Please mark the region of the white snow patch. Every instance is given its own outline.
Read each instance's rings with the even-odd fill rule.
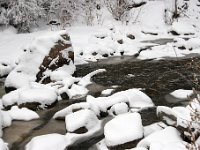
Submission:
[[[143,137],[143,129],[142,122],[140,114],[136,113],[129,113],[131,114],[126,114],[120,115],[116,117],[107,123],[104,128],[105,141],[107,146],[114,146],[137,140]]]
[[[186,99],[193,94],[193,90],[186,90],[180,89],[175,91],[169,94],[173,96],[176,98],[182,99]]]
[[[10,115],[13,120],[20,120],[29,121],[34,119],[38,119],[39,117],[39,115],[35,112],[26,108],[21,108],[21,109],[16,106],[14,106],[11,108],[12,109],[8,111]]]

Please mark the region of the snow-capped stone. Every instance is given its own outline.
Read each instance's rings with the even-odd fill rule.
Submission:
[[[153,149],[156,147],[157,147],[161,148],[171,144],[172,143],[177,142],[181,142],[183,141],[180,136],[180,134],[177,130],[176,128],[172,127],[166,127],[166,128],[160,131],[155,132],[151,134],[143,139],[138,143],[137,147],[143,147]]]
[[[50,76],[53,71],[64,70],[65,70],[65,72],[69,74],[73,74],[75,70],[75,67],[73,63],[73,51],[71,47],[71,44],[70,39],[66,32],[67,31],[62,31],[58,32],[55,32],[45,36],[36,38],[29,46],[29,47],[24,50],[24,53],[19,60],[18,66],[10,73],[6,79],[5,84],[6,91],[8,92],[14,89],[17,89],[26,86],[31,82],[37,81],[38,82],[45,83],[49,83],[50,81]]]
[[[11,92],[7,94],[2,97],[2,102],[5,107],[9,107],[13,105],[22,105],[27,107],[31,109],[36,109],[37,107],[38,106],[42,108],[52,105],[57,99],[57,92],[53,89],[52,88],[43,86],[39,87],[29,86],[31,87],[27,87],[21,88],[17,90]],[[28,104],[36,104],[36,106],[34,105],[25,105]]]
[[[97,117],[94,113],[93,111],[85,109],[86,110],[81,110],[70,114],[65,117],[66,127],[66,128],[68,132],[79,133],[85,133],[95,127],[96,127],[97,124],[100,124],[100,122]],[[80,130],[85,130],[83,131],[78,131]]]
[[[193,94],[193,90],[188,90],[178,89],[180,90],[176,90],[173,92],[169,94],[173,96],[176,98],[182,99],[186,99]]]
[[[109,111],[110,114],[113,115],[117,115],[127,113],[129,110],[129,108],[127,104],[125,103],[119,103],[114,105],[113,105]]]
[[[16,106],[14,106],[11,108],[12,109],[8,111],[10,115],[13,120],[20,120],[29,121],[34,119],[38,119],[39,117],[39,115],[35,112],[26,108],[21,108],[21,109]]]
[[[108,108],[109,108],[118,103],[124,102],[129,104],[129,107],[133,108],[137,108],[138,110],[145,107],[153,107],[154,105],[151,99],[145,94],[139,90],[137,89],[131,89],[129,90],[128,90],[116,93],[108,97],[101,97],[95,98],[91,96],[87,96],[87,102],[91,104],[91,109],[98,115],[100,115],[101,112],[107,112]]]
[[[143,136],[143,129],[142,122],[140,114],[136,113],[131,113],[129,114],[124,114],[117,116],[106,124],[104,128],[105,141],[107,146],[110,147],[111,147],[123,144],[137,140],[142,138]]]
[[[64,135],[56,134],[47,134],[49,135],[45,135],[34,137],[26,146],[26,150],[64,150],[66,148],[67,144],[66,144],[67,142],[66,137]]]

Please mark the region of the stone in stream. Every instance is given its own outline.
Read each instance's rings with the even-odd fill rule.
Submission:
[[[57,84],[56,81],[61,81],[68,77],[71,79],[73,74],[75,70],[74,59],[74,54],[69,35],[64,30],[54,33],[50,33],[42,37],[38,37],[24,50],[24,54],[20,57],[19,62],[15,69],[9,74],[5,81],[5,89],[7,93],[14,90],[21,89],[20,93],[23,94],[23,90],[26,88],[30,90],[32,89],[34,90],[39,88],[43,88],[40,84],[48,84],[50,83]],[[33,104],[29,103],[23,102],[23,106],[28,106],[33,109],[37,109],[37,106],[41,104],[40,101]],[[44,107],[54,105],[57,99],[50,104],[50,103]],[[39,84],[33,87],[31,83],[38,82]],[[64,97],[65,98],[69,97],[66,94]],[[64,94],[60,93],[63,97]],[[28,99],[27,102],[31,102]],[[65,86],[63,85],[57,85],[60,86]]]
[[[136,113],[128,113],[130,114],[126,114],[120,115],[116,117],[107,123],[104,128],[105,142],[106,145],[109,149],[114,150],[122,150],[132,148],[134,148],[139,141],[139,140],[143,138],[143,127],[141,118],[140,114]]]

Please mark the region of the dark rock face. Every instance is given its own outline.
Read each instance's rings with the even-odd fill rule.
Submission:
[[[74,62],[74,54],[71,43],[68,41],[70,41],[70,37],[66,34],[60,36],[65,40],[60,40],[56,42],[54,47],[52,48],[51,49],[47,57],[46,55],[39,69],[40,71],[37,73],[36,78],[37,76],[36,82],[39,82],[43,84],[47,84],[51,82],[51,80],[49,76],[46,76],[44,75],[45,71],[49,70],[53,71],[60,67],[64,66],[65,65],[69,65],[71,61]]]

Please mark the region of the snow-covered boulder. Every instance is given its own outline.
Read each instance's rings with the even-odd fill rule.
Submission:
[[[183,125],[185,121],[191,121],[190,110],[184,107],[177,107],[171,108],[164,106],[158,106],[157,109],[157,116],[163,121],[169,125],[174,126],[176,126]]]
[[[16,106],[14,106],[11,108],[12,109],[8,111],[10,115],[13,120],[20,120],[29,121],[34,119],[38,119],[39,117],[39,115],[35,112],[26,108],[21,108],[21,109]]]
[[[24,51],[24,54],[20,57],[18,65],[8,76],[6,79],[5,84],[6,92],[26,86],[31,82],[37,81],[38,82],[43,83],[47,83],[51,82],[51,76],[52,72],[56,71],[60,71],[65,72],[66,76],[68,74],[73,74],[75,70],[75,67],[73,63],[74,56],[73,55],[73,50],[71,44],[70,39],[66,31],[62,31],[58,32],[48,34],[43,37],[39,37],[34,40],[33,41]]]
[[[71,133],[82,134],[87,132],[95,127],[99,124],[100,124],[100,122],[97,117],[94,113],[93,111],[85,109],[86,110],[81,110],[70,114],[65,117],[66,127],[67,131]]]
[[[193,94],[193,90],[188,90],[178,89],[180,90],[175,90],[175,91],[170,93],[170,95],[171,95],[176,98],[182,99],[186,100],[184,99],[188,99],[188,97],[189,97]]]
[[[2,102],[4,107],[9,108],[14,105],[17,105],[21,107],[26,107],[32,110],[36,110],[38,107],[43,108],[50,106],[57,102],[57,97],[58,99],[57,93],[53,88],[45,86],[46,85],[36,86],[33,84],[27,87],[21,88],[17,90],[11,92],[7,94],[2,97]]]
[[[126,145],[127,143],[127,146],[132,142],[136,141],[142,138],[143,138],[143,127],[141,117],[139,113],[129,113],[127,114],[123,114],[116,117],[107,123],[104,128],[105,142],[108,147],[115,147],[121,145]],[[132,147],[128,147],[124,146],[127,148],[134,148]]]
[[[67,140],[65,136],[64,135],[56,134],[47,134],[49,135],[44,135],[36,137],[33,138],[26,146],[26,150],[65,150],[65,149],[67,145]]]
[[[137,146],[137,147],[141,147],[150,148],[151,150],[162,150],[162,148],[168,145],[171,145],[173,143],[183,142],[182,138],[181,140],[180,134],[176,128],[170,127],[166,127],[166,128],[160,131],[155,132],[151,134],[145,138],[140,141]],[[157,146],[157,149],[156,148]]]
[[[127,104],[122,102],[123,103],[120,103],[113,105],[109,111],[109,114],[114,116],[117,115],[127,113],[129,110],[129,108]]]

